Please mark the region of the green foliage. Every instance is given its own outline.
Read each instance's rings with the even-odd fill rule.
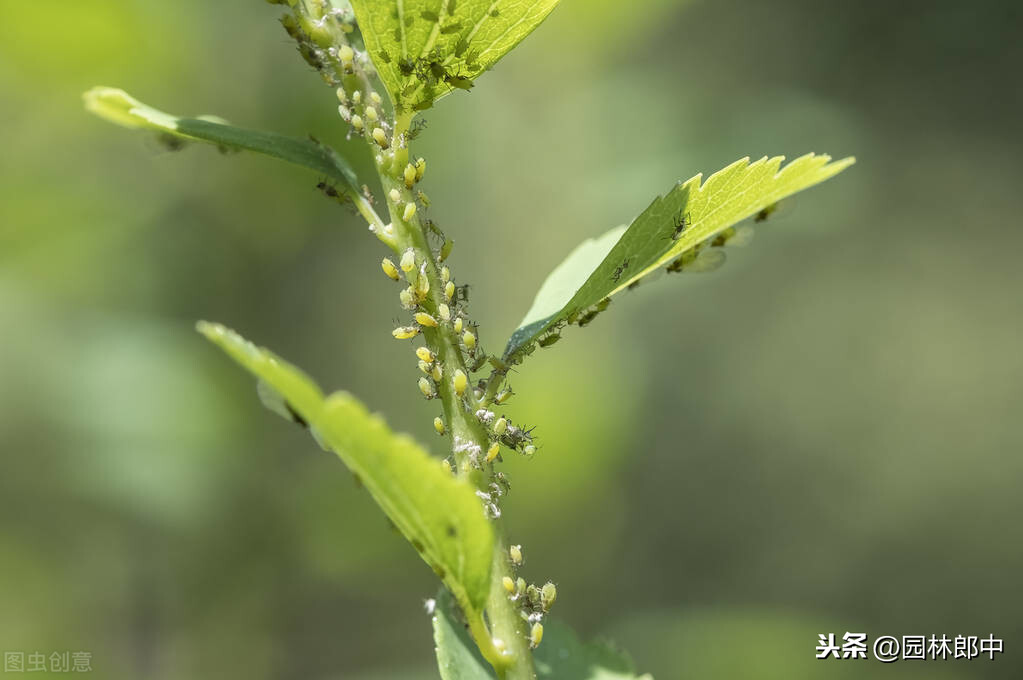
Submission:
[[[528,347],[546,332],[572,322],[615,294],[667,263],[676,271],[695,263],[698,252],[733,225],[772,206],[782,199],[834,176],[856,161],[851,157],[831,163],[828,155],[806,154],[779,170],[783,157],[763,158],[751,164],[746,157],[712,175],[703,185],[699,174],[656,199],[628,228],[619,227],[580,245],[548,277],[542,285],[531,307],[507,344],[505,356],[512,356]]]
[[[346,160],[331,148],[312,139],[302,140],[272,133],[235,127],[215,116],[180,117],[160,111],[140,102],[121,89],[106,87],[94,87],[83,94],[86,109],[98,116],[123,127],[154,131],[167,136],[166,140],[179,140],[177,144],[198,141],[213,144],[223,151],[249,150],[309,168],[338,183],[338,191],[350,195],[358,195],[360,183],[355,173]]]
[[[468,89],[479,75],[493,65],[537,27],[558,4],[558,0],[400,0],[353,0],[352,4],[368,51],[396,109],[406,111],[427,109],[437,100],[457,88]]]
[[[325,398],[315,383],[299,370],[265,349],[257,347],[222,325],[200,322],[197,329],[249,371],[278,391],[288,405],[311,429],[320,441],[336,452],[391,520],[454,594],[469,616],[480,617],[489,591],[494,533],[471,486],[455,478],[408,437],[394,434],[379,416],[371,415],[359,401],[347,393],[339,392]]]
[[[629,657],[607,643],[596,641],[583,644],[568,626],[555,621],[546,625],[543,642],[534,652],[536,677],[540,680],[654,680],[649,674],[638,676]],[[495,680],[495,675],[480,656],[459,620],[460,616],[455,604],[447,592],[441,591],[437,598],[433,624],[437,658],[442,680]]]

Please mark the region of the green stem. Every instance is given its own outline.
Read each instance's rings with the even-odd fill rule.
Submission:
[[[482,620],[470,620],[470,631],[478,646],[501,680],[536,680],[526,626],[504,586],[504,577],[514,578],[499,517],[493,520],[498,538],[495,543],[492,567],[490,592],[486,611],[489,629]],[[469,375],[458,337],[451,324],[442,322],[435,328],[424,328],[424,335],[443,369],[443,379],[437,383],[438,395],[442,402],[445,420],[452,437],[456,474],[466,479],[482,492],[487,490],[489,475],[470,464],[468,447],[478,447],[482,455],[490,444],[489,432],[474,414],[484,400],[476,400],[471,384],[460,397],[452,386],[455,370]],[[421,266],[430,284],[429,292],[419,306],[437,319],[439,306],[447,303],[442,280],[418,215],[404,219],[404,206],[415,200],[412,191],[405,185],[403,171],[408,159],[408,150],[395,148],[393,160],[378,163],[377,168],[390,213],[397,253],[411,247],[415,250],[417,266]],[[396,118],[393,134],[395,140],[408,129],[412,116],[404,115]],[[413,286],[419,272],[415,269],[406,276]],[[400,200],[396,202],[389,197],[392,190],[397,191]]]

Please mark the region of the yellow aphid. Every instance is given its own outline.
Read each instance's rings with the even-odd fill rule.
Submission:
[[[385,148],[388,146],[388,142],[385,131],[381,127],[377,127],[373,129],[372,136],[374,140],[377,144],[383,148]]]
[[[535,649],[541,644],[543,636],[543,625],[537,621],[532,627],[530,633],[530,644],[531,648]]]
[[[338,87],[336,91],[338,101],[342,104],[347,104],[348,98],[346,93],[343,87]]]
[[[410,189],[413,187],[416,181],[416,171],[414,167],[410,164],[405,167],[404,172],[404,179],[406,187]]]
[[[536,451],[536,447],[531,444],[525,446],[523,450],[523,454],[528,458],[532,457]]]
[[[420,329],[415,326],[396,327],[392,332],[393,337],[400,340],[413,338],[420,333]]]
[[[439,324],[435,318],[426,312],[419,312],[414,315],[416,322],[423,326],[432,327],[437,327]]]
[[[446,322],[450,320],[450,309],[447,304],[442,303],[438,305],[438,313],[442,321]]]
[[[378,119],[378,115],[375,107],[371,106],[367,106],[365,109],[365,116],[368,121],[372,122],[376,122]]]
[[[423,270],[421,271],[418,276],[416,283],[416,292],[417,296],[420,300],[425,299],[430,289],[429,279]]]
[[[516,581],[516,591],[517,595],[521,596],[525,592],[526,588],[526,584],[525,580],[520,576]]]
[[[443,266],[440,273],[442,282],[446,284],[450,281],[450,271],[448,267]]]
[[[376,91],[372,91],[369,96],[373,103],[379,106],[382,102],[382,98]]]
[[[497,457],[500,451],[500,444],[496,442],[489,447],[487,454],[486,461],[489,463],[493,462]]]
[[[426,166],[426,162],[424,158],[421,157],[417,159],[415,164],[416,178],[417,182],[421,180],[425,172]]]
[[[449,256],[453,248],[454,242],[452,239],[446,239],[441,248],[439,254],[439,261],[444,262]]]
[[[407,273],[412,271],[415,267],[415,253],[412,248],[408,248],[403,254],[400,261],[401,270]]]
[[[429,375],[433,365],[424,361],[420,360],[418,363],[418,367],[421,372],[425,374]]]
[[[455,333],[461,333],[463,326],[463,318],[459,317],[455,319],[453,326]]]
[[[507,429],[508,423],[507,418],[501,417],[494,422],[493,427],[493,432],[499,436],[505,433]]]
[[[387,258],[383,258],[381,265],[384,272],[390,279],[397,281],[400,277],[397,268],[391,260]]]
[[[349,45],[342,45],[338,50],[338,57],[346,71],[352,70],[354,57],[354,51]]]
[[[545,613],[548,612],[556,600],[557,594],[556,586],[551,582],[547,582],[541,590],[541,605]]]
[[[391,201],[396,204],[401,201],[401,196],[400,192],[396,189],[391,189],[388,195]]]
[[[425,377],[421,377],[418,382],[419,390],[428,398],[434,397],[435,393],[433,385],[429,379]]]
[[[399,298],[401,305],[404,309],[411,310],[418,306],[411,288],[406,288],[399,292]]]
[[[438,363],[434,365],[431,371],[431,375],[436,382],[442,381],[443,373],[443,367]]]
[[[464,394],[468,384],[468,379],[465,373],[460,369],[456,369],[453,378],[453,385],[457,396],[461,397]]]
[[[353,93],[352,98],[354,103],[357,104],[361,103],[362,99],[362,92],[359,90],[357,90]]]
[[[475,349],[476,345],[476,337],[471,331],[467,330],[462,334],[462,340],[466,348],[471,351]]]
[[[403,220],[407,222],[415,216],[416,212],[416,204],[413,202],[406,203],[403,215]]]
[[[434,353],[428,348],[424,346],[422,346],[416,349],[416,354],[418,358],[427,363],[433,363],[435,359]]]
[[[439,435],[445,435],[446,429],[443,419],[439,417],[435,417],[434,422],[434,427],[436,431]],[[449,468],[450,471],[450,465]]]
[[[504,587],[509,594],[514,594],[516,589],[515,583],[513,579],[508,576],[503,576],[502,583]]]
[[[517,565],[521,565],[523,560],[521,545],[513,545],[509,547],[509,555],[511,560],[513,564]]]
[[[351,120],[351,124],[354,129],[360,131],[364,128],[363,119],[358,115],[353,115]],[[358,94],[358,92],[355,93]]]
[[[447,300],[451,301],[455,293],[455,284],[451,281],[447,281],[445,285],[444,293]]]
[[[495,403],[499,404],[503,404],[507,402],[513,394],[513,393],[509,388],[498,393],[495,398]]]

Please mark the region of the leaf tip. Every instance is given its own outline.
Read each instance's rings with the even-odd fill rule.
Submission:
[[[82,98],[86,110],[103,119],[122,126],[132,128],[142,127],[138,119],[133,115],[132,110],[142,104],[121,89],[103,86],[96,86],[83,93]]]

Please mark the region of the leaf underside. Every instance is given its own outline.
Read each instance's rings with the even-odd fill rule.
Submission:
[[[505,358],[513,357],[525,351],[545,333],[552,332],[658,269],[670,263],[677,270],[695,269],[711,255],[700,251],[734,225],[772,206],[782,199],[834,176],[855,162],[851,157],[831,163],[828,155],[807,154],[780,168],[784,157],[762,158],[752,163],[744,158],[715,173],[701,184],[702,174],[678,184],[664,196],[659,196],[627,227],[618,227],[577,247],[544,281],[531,307],[506,345]]]
[[[468,89],[480,74],[491,67],[538,26],[557,5],[558,0],[351,0],[365,44],[375,67],[397,111],[414,111],[427,109],[437,100],[457,88]]]
[[[470,485],[455,478],[407,436],[393,433],[379,416],[370,414],[364,405],[349,394],[340,392],[324,397],[318,386],[300,370],[221,325],[199,322],[197,329],[240,364],[279,393],[289,408],[304,421],[323,444],[335,451],[424,560],[438,575],[463,608],[478,615],[482,612],[488,595],[494,536],[493,529]]]
[[[631,659],[625,654],[607,643],[596,641],[584,644],[568,626],[556,621],[544,623],[543,641],[534,652],[534,662],[538,680],[653,680],[651,675],[636,675]],[[495,680],[494,672],[480,656],[460,619],[456,606],[447,592],[443,591],[438,595],[433,621],[437,660],[442,680]]]
[[[312,169],[337,183],[337,190],[347,196],[360,193],[358,178],[348,162],[333,149],[313,139],[304,140],[262,131],[258,131],[235,127],[216,117],[208,116],[189,118],[175,116],[143,104],[120,89],[105,87],[94,87],[83,95],[87,110],[106,120],[129,128],[150,130],[184,142],[195,141],[213,144],[223,151],[249,150]]]

